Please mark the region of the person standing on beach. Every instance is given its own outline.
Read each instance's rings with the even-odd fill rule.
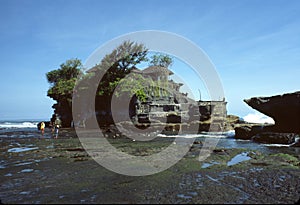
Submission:
[[[57,118],[56,116],[56,119],[54,123],[55,129],[55,139],[59,138],[58,137],[59,129],[61,125],[61,121],[58,116]]]
[[[40,127],[40,131],[41,129],[42,138],[44,136],[45,124],[44,122],[41,122]]]

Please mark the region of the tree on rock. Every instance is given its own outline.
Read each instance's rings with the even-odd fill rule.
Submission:
[[[101,61],[92,68],[83,73],[82,70],[83,67],[79,59],[74,59],[69,60],[62,64],[59,69],[51,71],[46,74],[48,82],[52,85],[48,91],[48,96],[57,101],[53,106],[56,115],[57,113],[61,118],[63,126],[69,127],[73,119],[72,114],[72,101],[74,98],[80,102],[79,109],[75,112],[76,117],[79,116],[81,121],[85,122],[90,119],[94,111],[96,112],[100,123],[112,123],[111,112],[111,100],[113,95],[118,96],[118,100],[121,100],[130,95],[135,94],[142,99],[146,95],[141,91],[144,85],[142,77],[138,76],[132,79],[133,83],[123,80],[131,71],[135,69],[137,65],[148,60],[146,56],[148,51],[144,45],[129,41],[125,41],[105,56]],[[91,107],[91,100],[87,97],[91,95],[95,95],[95,103],[94,107]],[[122,80],[123,83],[121,89],[116,92],[116,88]],[[96,93],[92,90],[96,85]],[[73,97],[73,89],[75,94]]]
[[[103,70],[107,70],[103,77],[98,87],[98,92],[99,96],[111,96],[116,86],[120,81],[123,78],[133,70],[137,64],[148,60],[146,57],[148,51],[143,44],[140,44],[129,41],[125,41],[115,49],[109,54],[104,57],[101,61],[100,65],[96,66],[93,70],[96,72],[102,72]]]
[[[59,115],[62,121],[62,127],[70,127],[72,120],[72,96],[74,87],[77,79],[82,73],[81,68],[82,70],[82,62],[78,59],[71,59],[60,65],[60,68],[49,72],[46,75],[48,81],[51,85],[46,95],[58,102],[52,106],[54,109],[55,114]]]
[[[91,78],[97,79],[101,76],[103,76],[98,86],[96,100],[95,98],[96,110],[99,113],[106,113],[106,116],[100,117],[100,120],[104,120],[104,123],[108,123],[112,122],[111,115],[111,100],[114,93],[119,96],[123,96],[123,94],[128,93],[128,90],[139,90],[132,87],[129,88],[129,85],[123,86],[119,92],[115,92],[115,89],[125,77],[128,74],[140,63],[148,61],[147,56],[148,51],[144,45],[129,41],[125,41],[116,48],[109,54],[104,57],[99,64],[95,66],[87,72],[91,74]],[[142,84],[137,81],[135,83],[131,83],[131,86],[138,87]],[[91,82],[95,82],[94,80],[90,80]]]
[[[151,66],[158,66],[167,68],[173,64],[173,59],[168,55],[158,54],[154,54],[156,55],[151,56],[151,60],[149,64]]]

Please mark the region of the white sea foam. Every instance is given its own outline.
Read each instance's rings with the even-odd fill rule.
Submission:
[[[235,133],[235,131],[233,130],[225,132],[204,132],[197,134],[187,134],[171,135],[159,134],[156,136],[161,137],[166,137],[173,138],[177,137],[184,138],[197,138],[201,137],[214,138],[230,138],[234,137]]]
[[[262,123],[275,124],[275,121],[271,118],[261,113],[251,113],[249,114],[244,117],[243,118],[244,121],[251,123]]]
[[[295,142],[291,144],[264,144],[265,146],[270,147],[290,147],[294,145],[295,144],[297,144],[300,139],[300,137],[296,137],[295,140]]]
[[[200,136],[196,134],[190,134],[186,135],[188,134],[184,135],[172,135],[158,134],[157,137],[173,138],[177,137],[184,138],[195,138]]]
[[[9,122],[0,122],[0,128],[7,128],[5,129],[14,128],[37,128],[37,126],[38,122],[28,122],[30,121],[16,122],[13,121]]]
[[[264,144],[265,146],[270,147],[289,147],[292,145],[288,144]]]

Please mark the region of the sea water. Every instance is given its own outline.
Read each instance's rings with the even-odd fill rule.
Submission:
[[[193,138],[198,141],[207,142],[212,141],[212,145],[216,145],[216,148],[226,148],[224,149],[239,148],[249,150],[255,150],[270,154],[271,153],[285,153],[289,154],[299,153],[300,155],[300,151],[298,148],[294,147],[289,147],[293,144],[289,145],[281,144],[267,144],[254,142],[250,140],[246,140],[236,139],[234,138],[235,134],[234,130],[231,131],[216,133],[203,132],[198,134],[193,134],[173,135],[169,135],[159,134],[158,136],[162,138],[178,138],[176,137],[192,139]]]
[[[21,138],[34,137],[36,133],[40,132],[37,127],[38,123],[42,121],[43,120],[1,120],[0,123],[0,138],[8,138],[6,137],[15,138],[13,137]]]
[[[12,120],[10,121],[0,121],[0,129],[10,129],[27,128],[37,128],[38,121],[39,122],[41,121],[35,120]]]

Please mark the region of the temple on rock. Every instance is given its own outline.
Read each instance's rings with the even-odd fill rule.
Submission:
[[[222,101],[197,101],[188,97],[188,94],[180,92],[180,89],[183,84],[174,82],[170,77],[174,73],[167,68],[159,66],[151,66],[143,70],[136,69],[132,70],[132,74],[140,74],[146,79],[151,80],[157,84],[145,86],[144,90],[147,96],[146,100],[142,102],[136,99],[134,103],[134,108],[131,117],[134,121],[139,123],[156,122],[164,122],[171,123],[182,122],[203,121],[211,119],[212,116],[215,121],[224,121],[227,113],[226,106],[227,103],[224,98]]]

